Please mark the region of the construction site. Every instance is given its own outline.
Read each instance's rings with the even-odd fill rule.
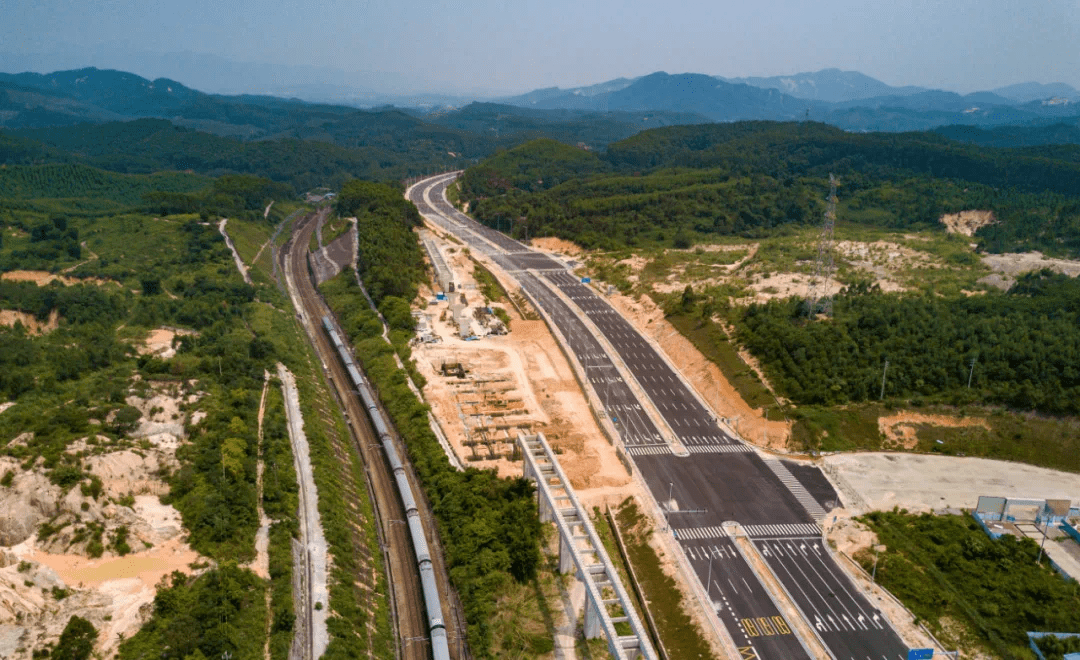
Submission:
[[[420,238],[432,268],[432,288],[421,291],[420,299],[428,304],[414,308],[418,328],[412,351],[418,369],[427,381],[423,393],[458,459],[464,464],[497,469],[502,476],[520,476],[521,464],[516,447],[518,435],[543,433],[555,451],[574,486],[586,490],[600,488],[625,498],[633,482],[598,427],[571,367],[546,326],[525,300],[500,286],[497,292],[477,279],[491,276],[465,246],[430,231],[423,231]]]

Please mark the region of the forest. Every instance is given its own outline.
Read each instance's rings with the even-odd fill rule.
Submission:
[[[405,379],[418,377],[413,366],[408,371],[397,368],[394,351],[409,365],[408,341],[414,328],[409,306],[426,274],[417,236],[411,229],[420,219],[415,207],[390,186],[357,182],[344,185],[338,204],[340,211],[356,215],[361,244],[379,250],[368,260],[361,260],[361,279],[390,328],[391,345],[382,338],[380,318],[369,308],[350,269],[324,284],[321,288],[353,343],[359,361],[376,390],[406,446],[436,518],[451,577],[465,610],[471,652],[478,658],[497,657],[508,649],[493,649],[489,626],[499,594],[512,582],[527,583],[535,578],[540,562],[541,527],[534,501],[534,485],[522,478],[499,478],[493,470],[453,470],[429,425],[427,406],[412,393]]]
[[[803,226],[820,222],[830,172],[841,178],[841,216],[871,226],[920,229],[937,228],[940,215],[974,208],[992,210],[1000,222],[980,229],[975,238],[982,249],[995,252],[1038,249],[1059,256],[1080,254],[1080,145],[1003,149],[962,144],[933,133],[852,134],[816,123],[738,122],[653,129],[609,145],[603,154],[593,154],[547,140],[534,141],[496,155],[467,170],[461,180],[462,196],[484,224],[505,229],[511,219],[514,235],[556,235],[591,247],[609,249],[626,246],[690,244],[714,235],[756,237],[783,225]]]
[[[1024,410],[1076,415],[1080,410],[1080,282],[1067,276],[1044,271],[1022,275],[1008,291],[970,297],[944,298],[933,295],[886,294],[865,286],[850,287],[834,300],[832,319],[824,322],[809,322],[804,301],[793,299],[751,305],[739,314],[738,339],[762,361],[774,384],[796,403],[830,405],[879,399],[885,373],[884,397],[903,399],[925,397],[952,404],[984,401]]]

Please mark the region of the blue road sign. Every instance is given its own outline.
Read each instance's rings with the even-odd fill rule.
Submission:
[[[932,660],[935,651],[931,648],[923,648],[921,649],[910,649],[907,656],[907,660]]]
[[[586,284],[591,283],[591,278],[587,277],[582,277],[581,280],[582,283]]]

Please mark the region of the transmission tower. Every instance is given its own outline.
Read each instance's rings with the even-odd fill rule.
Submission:
[[[829,284],[835,271],[833,248],[837,198],[836,194],[837,180],[834,175],[830,173],[830,191],[825,218],[818,243],[818,250],[815,267],[807,302],[807,312],[810,319],[819,312],[829,316],[832,311],[832,296],[829,292]]]

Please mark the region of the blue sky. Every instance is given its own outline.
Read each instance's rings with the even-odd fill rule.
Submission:
[[[422,0],[411,2],[242,0],[223,3],[217,0],[100,0],[93,2],[50,0],[4,0],[0,6],[0,52],[17,55],[63,53],[51,62],[126,68],[145,75],[159,75],[140,54],[187,52],[212,55],[242,62],[267,63],[382,74],[373,85],[393,85],[401,90],[518,92],[545,86],[571,87],[661,70],[735,76],[788,74],[830,67],[857,70],[894,85],[914,84],[967,92],[1023,81],[1064,82],[1080,89],[1080,0],[896,0],[892,2],[761,0],[734,2],[548,0],[544,2],[508,2],[504,0]]]

